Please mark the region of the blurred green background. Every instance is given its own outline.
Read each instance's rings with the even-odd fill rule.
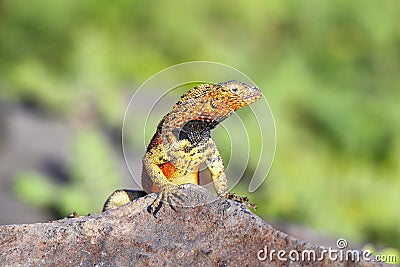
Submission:
[[[82,214],[99,212],[101,204],[114,189],[130,186],[121,154],[120,139],[122,120],[127,103],[134,89],[154,73],[177,63],[195,60],[210,60],[230,65],[249,75],[263,91],[274,113],[277,130],[277,152],[271,172],[263,186],[249,198],[260,206],[256,213],[267,220],[279,220],[307,226],[317,231],[363,244],[368,242],[383,247],[400,247],[400,123],[399,101],[400,97],[400,29],[398,25],[400,2],[396,0],[320,1],[197,1],[136,1],[128,0],[106,1],[0,0],[0,141],[2,194],[10,194],[43,212],[51,211],[54,219],[75,210]],[[62,143],[58,141],[59,135],[49,130],[46,140],[33,137],[25,148],[36,145],[43,150],[48,141],[54,143],[55,153],[40,160],[40,155],[24,153],[11,160],[14,148],[8,140],[15,140],[16,147],[20,143],[13,129],[14,115],[23,123],[24,118],[47,122],[38,128],[56,125],[65,136]],[[9,212],[3,203],[0,213],[4,223]],[[234,189],[245,194],[246,184]],[[38,164],[32,164],[28,155],[33,155]],[[27,137],[34,134],[27,126]]]

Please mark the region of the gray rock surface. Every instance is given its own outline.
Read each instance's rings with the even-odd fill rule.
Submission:
[[[44,223],[0,226],[0,261],[1,265],[91,266],[125,266],[129,265],[150,266],[259,266],[383,266],[383,264],[368,262],[334,261],[330,260],[327,253],[323,260],[301,261],[301,256],[304,251],[314,250],[319,258],[325,248],[301,241],[276,230],[241,204],[229,200],[218,198],[199,186],[189,185],[185,188],[186,196],[183,208],[177,206],[173,209],[166,204],[155,217],[147,211],[147,207],[154,201],[156,195],[152,194],[121,207],[96,215]],[[285,250],[285,255],[280,255],[288,261],[278,261],[278,250]],[[300,261],[290,260],[289,255],[293,257],[300,256]],[[277,251],[270,256],[272,250]],[[266,254],[264,248],[269,249]]]

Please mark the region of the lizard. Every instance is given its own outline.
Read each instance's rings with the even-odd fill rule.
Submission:
[[[166,114],[158,124],[156,132],[152,138],[142,159],[142,186],[145,191],[127,190],[128,189],[117,190],[109,197],[103,207],[103,211],[125,204],[133,200],[146,195],[151,192],[159,192],[158,196],[154,202],[149,206],[148,211],[155,215],[161,207],[162,203],[174,201],[179,202],[184,196],[181,190],[186,183],[199,184],[199,165],[205,163],[210,172],[214,186],[218,196],[238,201],[255,209],[255,205],[248,202],[248,197],[241,197],[229,192],[223,161],[210,133],[217,125],[232,114],[235,110],[253,103],[261,97],[261,90],[257,87],[233,80],[219,83],[204,83],[196,86],[183,95],[179,101],[175,104],[170,112]]]

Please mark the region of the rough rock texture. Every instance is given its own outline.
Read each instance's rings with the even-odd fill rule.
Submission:
[[[97,266],[157,265],[170,266],[184,265],[207,266],[255,266],[259,265],[280,266],[384,266],[373,262],[330,261],[327,252],[323,260],[301,261],[301,255],[304,250],[315,250],[318,257],[325,248],[298,240],[274,229],[259,217],[253,214],[245,207],[233,201],[217,198],[201,187],[190,185],[185,190],[188,197],[184,204],[188,207],[175,207],[175,211],[168,206],[162,208],[156,218],[147,212],[147,208],[155,198],[155,193],[124,206],[96,215],[79,218],[67,219],[46,223],[0,226],[0,265],[47,265],[68,266],[72,265]],[[269,256],[272,251],[285,250],[286,254],[282,255],[288,261],[279,261],[276,252]],[[292,257],[300,256],[300,261],[289,260],[289,252]],[[266,247],[268,252],[263,251]],[[257,255],[264,259],[260,260]]]

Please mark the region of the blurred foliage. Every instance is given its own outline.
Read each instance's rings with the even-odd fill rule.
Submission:
[[[99,212],[102,208],[102,204],[111,192],[118,187],[121,180],[113,160],[111,147],[100,133],[90,129],[80,132],[75,138],[75,142],[71,146],[71,151],[68,161],[68,166],[70,181],[67,183],[56,183],[51,181],[50,177],[46,177],[45,175],[32,172],[25,172],[18,174],[13,185],[14,189],[22,199],[35,206],[50,209],[56,212],[58,216],[65,216],[74,211],[81,215],[91,212]]]
[[[157,71],[174,64],[192,60],[209,60],[228,64],[244,72],[256,81],[271,105],[277,125],[277,154],[271,173],[262,187],[251,198],[259,207],[257,213],[266,218],[280,218],[304,224],[337,235],[362,242],[370,241],[400,248],[400,213],[397,205],[400,201],[400,137],[400,114],[398,106],[400,91],[400,30],[398,23],[400,4],[397,0],[377,1],[373,0],[337,1],[247,1],[235,2],[206,0],[201,2],[177,1],[164,1],[152,2],[125,0],[111,1],[65,1],[35,0],[30,2],[15,0],[1,0],[0,5],[0,84],[3,95],[10,101],[29,104],[49,113],[61,116],[76,112],[76,105],[84,99],[90,98],[97,108],[99,120],[107,127],[116,129],[120,127],[130,87],[134,87]],[[71,185],[58,187],[61,196],[58,208],[70,211],[84,206],[87,191],[95,187],[112,186],[104,181],[114,174],[107,162],[106,141],[96,141],[99,134],[92,131],[87,137],[78,136],[72,153],[70,169],[74,179]],[[47,203],[51,197],[44,192],[54,188],[33,175],[23,175],[25,183],[18,183],[17,192],[32,192],[32,199]],[[68,196],[72,199],[79,199],[78,204],[62,200]],[[67,194],[63,195],[65,191],[74,192],[74,198]],[[244,187],[239,187],[236,191],[245,191]],[[255,130],[249,129],[250,136]]]

